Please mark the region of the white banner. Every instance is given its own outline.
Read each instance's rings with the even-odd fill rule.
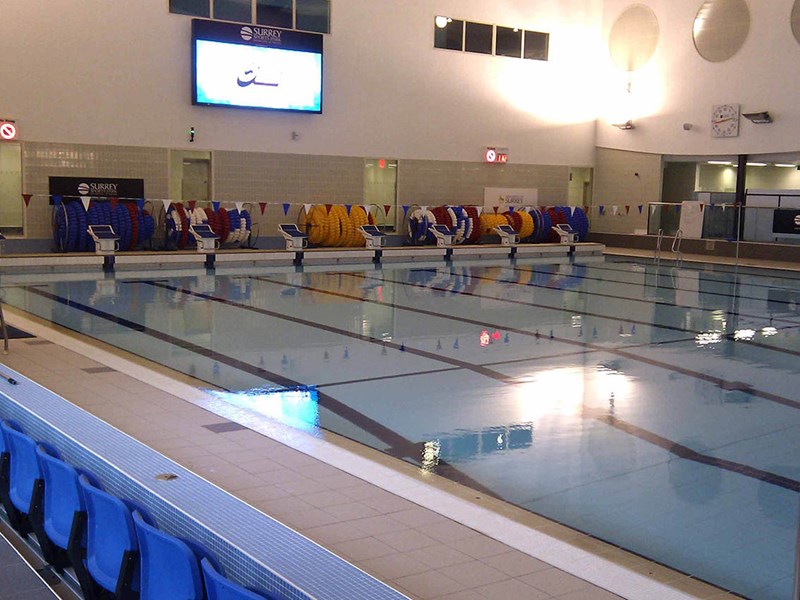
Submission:
[[[524,188],[484,188],[484,208],[490,208],[499,207],[503,208],[512,206],[516,209],[526,206],[538,206],[538,189],[532,188],[528,189]]]

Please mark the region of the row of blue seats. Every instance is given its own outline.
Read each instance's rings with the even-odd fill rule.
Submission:
[[[262,600],[271,598],[243,587],[224,577],[217,561],[209,551],[194,541],[177,538],[159,530],[146,510],[131,500],[122,500],[103,490],[96,477],[61,460],[57,449],[28,437],[14,421],[4,420],[0,423],[0,500],[12,527],[22,536],[34,534],[45,560],[59,572],[71,566],[86,600],[99,600],[110,597],[120,600]]]

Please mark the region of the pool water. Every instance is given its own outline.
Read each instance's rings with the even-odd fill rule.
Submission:
[[[788,272],[703,265],[676,267],[626,259],[604,259],[579,262],[414,264],[296,270],[289,268],[176,272],[67,275],[3,275],[5,302],[61,325],[161,363],[219,388],[221,396],[308,431],[330,430],[747,597],[782,600],[791,598],[800,487],[800,275]],[[289,387],[297,394],[268,394],[265,390]]]

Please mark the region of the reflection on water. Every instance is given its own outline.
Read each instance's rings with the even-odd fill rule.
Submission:
[[[258,413],[295,428],[314,433],[319,429],[318,392],[314,386],[299,386],[295,388],[273,388],[269,389],[259,388],[238,392],[231,392],[212,390],[208,390],[209,394],[226,402]]]
[[[442,460],[453,464],[476,459],[500,452],[529,448],[533,442],[533,423],[523,423],[511,425],[489,427],[471,431],[462,431],[440,436],[423,444],[422,457],[422,469],[426,471],[435,471],[435,467]]]

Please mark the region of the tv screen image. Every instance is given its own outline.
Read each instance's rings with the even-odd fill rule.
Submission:
[[[322,86],[322,54],[268,47],[255,46],[198,39],[196,43],[196,102],[200,104],[223,105],[315,112],[321,112]]]

